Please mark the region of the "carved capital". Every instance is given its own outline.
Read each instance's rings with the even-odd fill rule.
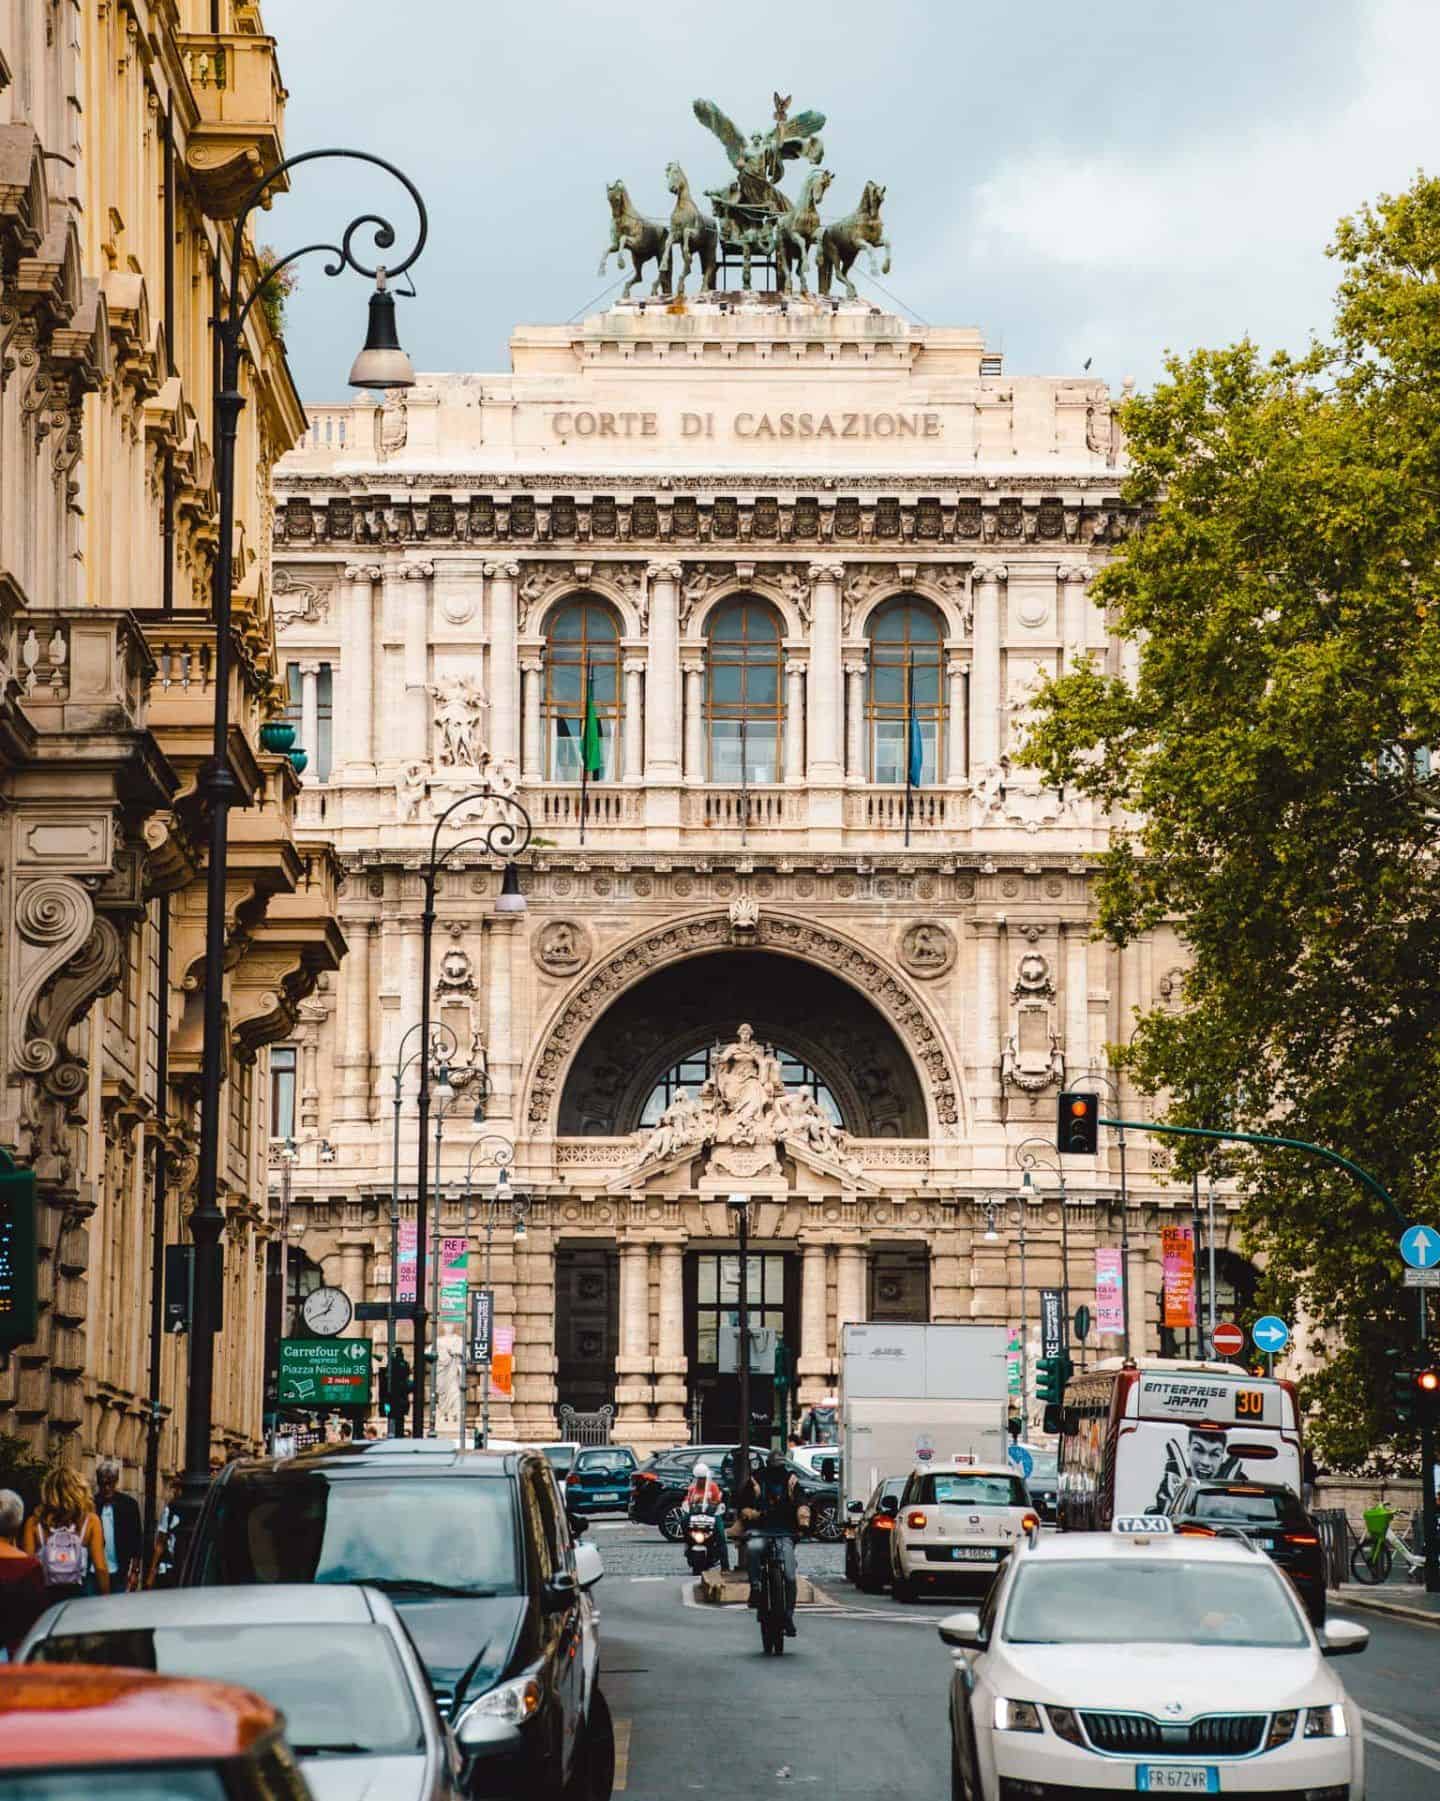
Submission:
[[[995,583],[1008,579],[1008,567],[1002,563],[977,563],[974,570],[975,578],[978,582]]]
[[[847,677],[857,678],[865,676],[868,666],[866,660],[862,657],[846,659],[843,665],[844,672]]]
[[[318,659],[307,659],[299,662],[298,667],[301,676],[318,676],[321,671],[322,665]]]
[[[434,572],[434,565],[430,562],[414,562],[404,566],[402,572],[404,579],[411,580],[421,580],[429,578]]]
[[[787,660],[785,664],[785,674],[792,679],[798,679],[804,676],[807,666],[807,660],[802,658],[793,658]]]
[[[515,562],[488,562],[483,565],[483,572],[487,579],[514,581],[520,574],[520,565]]]
[[[529,656],[520,659],[519,666],[523,674],[538,675],[543,672],[544,664],[541,656]]]
[[[661,560],[647,564],[647,572],[650,579],[655,582],[679,583],[683,573],[681,563]]]
[[[843,581],[846,567],[840,562],[823,562],[809,565],[806,572],[808,580],[812,583],[828,583],[837,585]]]
[[[625,659],[623,665],[624,673],[628,676],[639,677],[645,673],[647,666],[646,659],[641,657],[630,657]]]

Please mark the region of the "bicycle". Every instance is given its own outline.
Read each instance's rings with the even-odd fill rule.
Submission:
[[[776,1539],[766,1536],[761,1554],[763,1561],[759,1577],[760,1599],[757,1614],[764,1654],[778,1657],[784,1654],[785,1624],[787,1616],[786,1591],[783,1563]]]
[[[1379,1585],[1387,1582],[1393,1570],[1396,1553],[1405,1564],[1408,1577],[1423,1574],[1425,1563],[1424,1551],[1415,1552],[1394,1529],[1396,1518],[1404,1521],[1407,1535],[1413,1531],[1413,1512],[1392,1513],[1388,1508],[1369,1510],[1366,1521],[1368,1535],[1352,1551],[1350,1561],[1351,1576],[1360,1584]]]

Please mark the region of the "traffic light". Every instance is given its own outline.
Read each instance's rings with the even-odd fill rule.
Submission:
[[[1434,1425],[1440,1422],[1440,1366],[1430,1365],[1414,1373],[1414,1388],[1417,1404],[1416,1409],[1421,1425]]]
[[[397,1415],[403,1418],[407,1413],[413,1392],[413,1379],[409,1364],[402,1349],[396,1348],[390,1365],[379,1372],[379,1390],[383,1412],[388,1418]]]
[[[1393,1350],[1386,1353],[1392,1362],[1389,1374],[1392,1410],[1398,1426],[1406,1427],[1414,1424],[1417,1416],[1417,1404],[1420,1392],[1417,1386],[1417,1373],[1409,1367],[1402,1367],[1396,1361],[1403,1353]]]
[[[1054,1356],[1039,1358],[1036,1368],[1036,1396],[1040,1403],[1058,1405],[1062,1403],[1066,1385],[1073,1373],[1074,1365],[1070,1358],[1062,1353]]]
[[[1093,1094],[1064,1091],[1058,1098],[1057,1149],[1061,1154],[1093,1156],[1098,1152],[1099,1097]]]

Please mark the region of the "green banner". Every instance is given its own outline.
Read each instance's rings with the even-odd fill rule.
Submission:
[[[341,1404],[369,1406],[371,1402],[371,1346],[368,1338],[328,1339],[291,1339],[281,1340],[276,1402],[282,1405],[320,1406]]]

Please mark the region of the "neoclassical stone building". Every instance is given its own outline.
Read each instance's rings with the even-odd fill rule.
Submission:
[[[421,872],[437,812],[478,783],[514,788],[536,827],[520,876],[527,913],[497,913],[500,867],[462,845],[441,876],[433,1003],[460,1045],[441,1158],[442,1231],[461,1232],[467,1161],[479,1196],[494,1178],[482,1134],[503,1134],[529,1208],[524,1242],[494,1235],[498,1320],[516,1328],[514,1405],[498,1404],[495,1430],[551,1435],[558,1405],[618,1407],[617,1436],[641,1445],[734,1430],[737,1385],[722,1365],[737,1276],[728,1192],[755,1197],[752,1301],[797,1357],[801,1404],[832,1387],[839,1327],[863,1317],[1037,1324],[1040,1287],[1059,1285],[1062,1227],[1054,1174],[1042,1166],[1021,1230],[1017,1149],[1036,1134],[1053,1148],[1057,1086],[1105,1063],[1137,1010],[1178,996],[1179,940],[1163,931],[1120,954],[1092,940],[1091,870],[1105,827],[1077,797],[1047,790],[1010,760],[1036,680],[1086,655],[1119,664],[1088,582],[1132,522],[1120,500],[1123,450],[1106,388],[1091,380],[1010,376],[974,330],[921,328],[865,305],[734,296],[664,306],[625,304],[576,326],[518,328],[508,374],[426,377],[396,406],[321,407],[279,472],[275,558],[293,710],[313,757],[301,819],[333,837],[344,868],[345,972],[276,1057],[277,1107],[293,1103],[300,1154],[291,1222],[303,1252],[358,1300],[387,1294],[394,1076],[402,1036],[419,1018]],[[1093,1298],[1095,1247],[1127,1248],[1131,1343],[1159,1346],[1159,1229],[1191,1196],[1167,1185],[1164,1157],[1131,1140],[1125,1214],[1116,1149],[1067,1169],[1070,1302]],[[399,1172],[402,1216],[414,1214],[415,1125],[407,1077]],[[766,1066],[759,1077],[731,1055],[748,1025]],[[600,742],[585,755],[587,690]]]

